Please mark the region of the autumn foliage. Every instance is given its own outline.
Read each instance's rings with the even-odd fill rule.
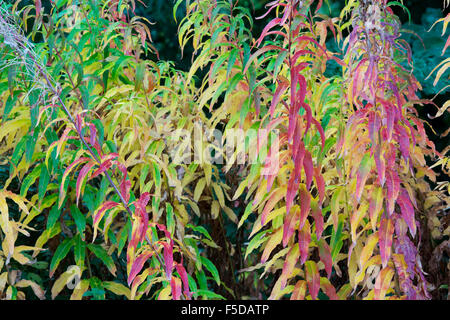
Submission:
[[[438,151],[426,132],[427,121],[419,117],[417,107],[438,110],[435,117],[445,114],[449,101],[441,106],[420,96],[421,85],[413,75],[414,63],[408,43],[402,37],[403,27],[393,8],[407,10],[400,1],[374,0],[348,0],[339,16],[327,16],[323,1],[278,0],[267,2],[264,18],[269,20],[260,34],[254,35],[251,11],[232,0],[175,1],[174,11],[185,9],[178,31],[179,47],[193,46],[194,52],[189,71],[177,70],[173,63],[160,59],[151,38],[151,22],[135,14],[136,3],[132,0],[56,0],[44,8],[39,0],[32,5],[0,3],[0,115],[0,156],[7,175],[0,183],[0,297],[4,299],[247,299],[438,299],[448,295],[449,245],[449,148]],[[428,70],[436,83],[444,80],[450,59]],[[444,38],[449,16],[434,25],[442,28]]]

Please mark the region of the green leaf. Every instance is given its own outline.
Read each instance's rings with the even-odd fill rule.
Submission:
[[[250,241],[247,247],[244,260],[254,249],[255,249],[259,247],[260,245],[266,241],[265,234],[270,230],[265,230],[256,234]]]
[[[343,245],[343,236],[342,232],[343,228],[344,220],[342,215],[340,215],[338,224],[336,232],[333,228],[330,244],[331,248],[332,261],[333,260],[334,262],[341,249]]]
[[[175,227],[175,223],[174,219],[173,208],[171,204],[167,202],[166,203],[166,218],[167,228],[170,233],[173,234]]]
[[[49,274],[50,278],[52,277],[55,271],[59,264],[66,256],[70,250],[74,243],[73,244],[73,239],[65,239],[58,247],[55,252],[52,258],[50,265],[50,270]]]
[[[30,174],[26,175],[26,176],[22,183],[20,191],[20,195],[24,197],[26,196],[27,192],[30,187],[36,180],[39,176],[41,172],[42,164],[36,166]]]
[[[198,295],[201,296],[212,299],[216,299],[227,300],[224,297],[211,291],[207,290],[205,290],[199,289],[197,292]]]
[[[203,256],[200,257],[202,263],[206,268],[212,275],[218,286],[219,285],[220,287],[220,280],[219,273],[217,269],[213,263],[207,258]]]
[[[200,287],[203,290],[207,290],[207,281],[205,272],[203,270],[199,270],[201,271],[196,272],[196,277]]]
[[[104,248],[99,245],[93,244],[88,244],[88,249],[107,266],[108,270],[114,275],[116,274],[116,267],[112,258]]]
[[[7,119],[9,114],[16,103],[17,101],[17,96],[13,96],[9,95],[5,105],[2,121],[5,122]]]
[[[158,188],[161,184],[161,175],[160,170],[157,164],[155,163],[153,163],[153,167],[154,171],[153,171],[155,182],[155,184]]]
[[[240,220],[238,226],[238,230],[246,220],[251,213],[252,211],[252,202],[249,202],[248,205],[247,205],[243,215]]]
[[[141,89],[144,78],[146,67],[146,65],[144,61],[141,61],[138,65],[136,69],[135,80],[135,90],[138,91]]]
[[[74,239],[74,249],[75,261],[78,267],[83,267],[85,262],[86,246],[85,242],[81,238],[80,234],[77,234]]]
[[[70,208],[70,211],[72,216],[74,220],[78,230],[80,234],[82,239],[84,240],[84,233],[86,225],[86,220],[85,216],[84,216],[76,205],[72,205]]]
[[[193,230],[202,234],[206,237],[212,241],[213,240],[212,238],[206,229],[202,226],[194,226],[190,224],[187,224],[186,227],[191,228]]]
[[[39,187],[38,185],[39,192],[38,190],[39,199],[44,199],[45,194],[47,190],[47,188],[50,178],[50,176],[47,169],[45,165],[43,165],[41,169],[41,171],[39,179]]]
[[[46,229],[49,229],[53,228],[53,227],[58,220],[61,214],[61,210],[59,210],[57,206],[53,206],[49,213],[47,221],[47,225]]]

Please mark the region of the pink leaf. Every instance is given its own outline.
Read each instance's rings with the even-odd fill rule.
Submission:
[[[84,179],[88,173],[95,164],[95,162],[88,162],[88,163],[84,165],[82,169],[80,170],[79,175],[77,179],[76,188],[76,203],[78,204],[82,186]]]
[[[278,87],[277,87],[274,95],[273,96],[270,107],[270,117],[273,118],[274,113],[276,105],[278,104],[280,97],[289,86],[289,84],[285,81],[279,81],[279,83]]]
[[[378,180],[381,186],[384,186],[385,180],[386,179],[385,176],[386,168],[385,161],[381,154],[380,149],[378,147],[374,154],[375,162],[377,170],[377,174]]]
[[[300,263],[303,264],[307,259],[309,254],[309,250],[308,250],[311,239],[310,225],[308,221],[306,219],[306,222],[301,230],[299,230],[298,236],[300,255]]]
[[[257,41],[257,46],[259,46],[269,30],[281,22],[281,18],[274,18],[265,26],[258,40]]]
[[[379,232],[379,240],[380,254],[383,267],[384,268],[386,267],[390,258],[391,254],[392,243],[394,230],[394,226],[391,219],[383,217],[381,221]]]
[[[35,0],[36,12],[36,17],[40,16],[41,9],[42,7],[41,0]]]
[[[312,118],[312,121],[316,128],[319,132],[321,139],[321,143],[322,151],[325,145],[325,134],[323,129],[320,123],[314,118]]]
[[[305,264],[306,274],[306,278],[310,295],[313,300],[317,298],[320,287],[320,277],[316,263],[313,261],[306,261]]]
[[[306,151],[303,160],[303,167],[305,171],[306,181],[306,189],[310,189],[313,178],[313,171],[314,167],[313,166],[312,157],[309,151]]]
[[[148,259],[153,255],[153,252],[149,251],[144,251],[146,252],[141,253],[134,261],[131,267],[130,272],[128,276],[128,280],[127,281],[129,286],[133,281],[134,279],[139,273],[142,270],[143,266]]]
[[[300,190],[300,216],[299,229],[303,228],[303,226],[307,218],[311,205],[311,196],[309,192],[302,186]]]
[[[164,249],[163,252],[165,263],[165,268],[166,276],[167,280],[171,279],[173,268],[173,245],[163,242]]]
[[[294,209],[287,213],[286,217],[284,221],[283,232],[283,237],[282,244],[283,242],[283,247],[286,247],[287,244],[293,234],[294,234],[295,230],[295,226],[298,221],[299,221],[300,209],[298,206],[295,206]]]
[[[281,279],[281,290],[285,288],[287,281],[287,279],[291,276],[299,257],[299,247],[295,245],[289,250],[289,251],[287,255],[283,266],[282,273],[280,277]]]
[[[387,172],[386,186],[387,188],[387,204],[388,214],[390,215],[393,213],[395,204],[399,194],[400,188],[400,179],[395,171],[389,169]]]
[[[416,226],[415,219],[414,208],[411,202],[408,194],[406,190],[402,188],[402,192],[398,198],[398,204],[401,210],[402,216],[409,228],[411,235],[414,237],[416,233]]]
[[[98,223],[101,219],[102,218],[105,211],[110,209],[114,207],[120,205],[116,202],[112,201],[106,201],[106,202],[102,204],[98,210],[94,215],[93,225],[94,223],[94,225]]]
[[[319,204],[321,205],[323,202],[325,195],[325,182],[323,177],[320,171],[320,168],[314,168],[314,176],[319,195]]]
[[[316,206],[312,208],[312,215],[315,222],[316,236],[318,240],[320,239],[323,232],[324,226],[324,222],[321,208],[318,206]]]
[[[357,174],[357,178],[355,195],[356,199],[359,203],[362,193],[364,187],[367,179],[371,169],[370,153],[366,153],[363,158],[360,164]]]
[[[263,226],[264,224],[268,214],[271,212],[274,207],[283,197],[285,190],[284,188],[277,188],[272,194],[267,201],[263,211],[261,215],[261,222]]]
[[[332,261],[331,250],[329,246],[326,241],[322,238],[318,243],[319,254],[320,260],[324,263],[328,278],[330,278],[332,270]]]
[[[172,296],[173,300],[179,300],[181,295],[181,281],[177,278],[173,276],[172,275],[171,282],[171,286]]]
[[[190,299],[192,295],[192,294],[190,291],[187,273],[183,265],[179,263],[178,262],[175,266],[178,273],[179,274],[183,284],[184,290],[184,294],[188,300],[189,299]]]

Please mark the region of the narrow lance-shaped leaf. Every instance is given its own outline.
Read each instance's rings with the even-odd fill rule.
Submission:
[[[299,248],[297,245],[293,245],[286,256],[286,258],[283,267],[281,277],[281,291],[285,288],[288,278],[291,277],[293,271],[296,263],[297,263],[300,254],[299,252]]]
[[[49,273],[50,278],[52,277],[55,271],[62,259],[64,259],[73,245],[74,244],[73,239],[65,239],[58,247],[55,252],[53,256],[50,264]]]
[[[394,225],[391,219],[384,217],[381,221],[379,232],[379,242],[380,252],[383,268],[386,268],[388,262],[391,255],[392,241],[394,230]]]
[[[318,271],[317,264],[313,261],[306,261],[305,264],[306,275],[306,279],[308,286],[309,292],[313,301],[317,298],[320,287],[320,276]]]
[[[363,189],[367,179],[369,173],[371,169],[371,157],[369,153],[366,153],[361,161],[359,169],[357,173],[357,179],[355,195],[357,201],[359,202],[362,194]]]
[[[309,250],[308,250],[310,242],[311,242],[311,234],[310,225],[308,220],[307,219],[302,228],[303,229],[299,229],[298,238],[298,242],[300,253],[300,263],[303,264],[307,259],[309,254]]]

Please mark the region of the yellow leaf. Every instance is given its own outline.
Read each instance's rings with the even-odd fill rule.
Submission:
[[[218,199],[220,205],[223,209],[225,206],[225,200],[222,188],[219,185],[215,183],[212,184],[215,193]]]
[[[166,286],[165,288],[161,290],[158,296],[158,300],[170,300],[171,296],[171,288],[170,286]]]
[[[231,208],[230,208],[226,206],[224,207],[223,208],[223,209],[225,213],[231,221],[237,224],[238,222],[238,218]]]
[[[211,207],[211,214],[213,219],[216,219],[219,215],[220,208],[219,203],[218,201],[214,200]]]
[[[40,299],[43,300],[45,299],[44,290],[36,283],[32,281],[28,280],[21,280],[14,284],[15,287],[23,288],[24,287],[31,287],[36,296]]]
[[[51,288],[52,299],[56,299],[55,298],[64,288],[66,286],[70,287],[70,285],[73,285],[75,289],[75,287],[81,283],[79,283],[83,270],[84,269],[77,266],[70,266],[67,271],[62,274],[61,275],[54,283],[52,289]],[[71,282],[75,281],[75,283]]]
[[[275,247],[281,242],[282,238],[283,232],[282,228],[279,228],[270,236],[268,241],[267,241],[261,258],[261,262],[265,262],[268,258]]]
[[[82,300],[83,294],[88,290],[90,285],[90,281],[88,280],[82,280],[76,287],[73,292],[70,298],[70,300]]]
[[[391,287],[391,282],[394,275],[394,270],[389,267],[385,267],[387,268],[382,269],[377,278],[376,281],[374,289],[374,299],[378,300],[382,300],[384,299],[388,289]]]
[[[104,288],[112,292],[117,295],[123,295],[130,299],[131,294],[130,289],[124,286],[124,285],[117,282],[109,281],[104,281],[102,284]]]
[[[363,268],[368,260],[372,255],[374,249],[378,242],[378,233],[372,233],[367,240],[365,245],[361,252],[361,254],[359,260],[359,264],[360,268]]]
[[[206,184],[206,180],[205,178],[201,178],[197,183],[197,184],[194,191],[194,199],[197,203],[198,202]]]

